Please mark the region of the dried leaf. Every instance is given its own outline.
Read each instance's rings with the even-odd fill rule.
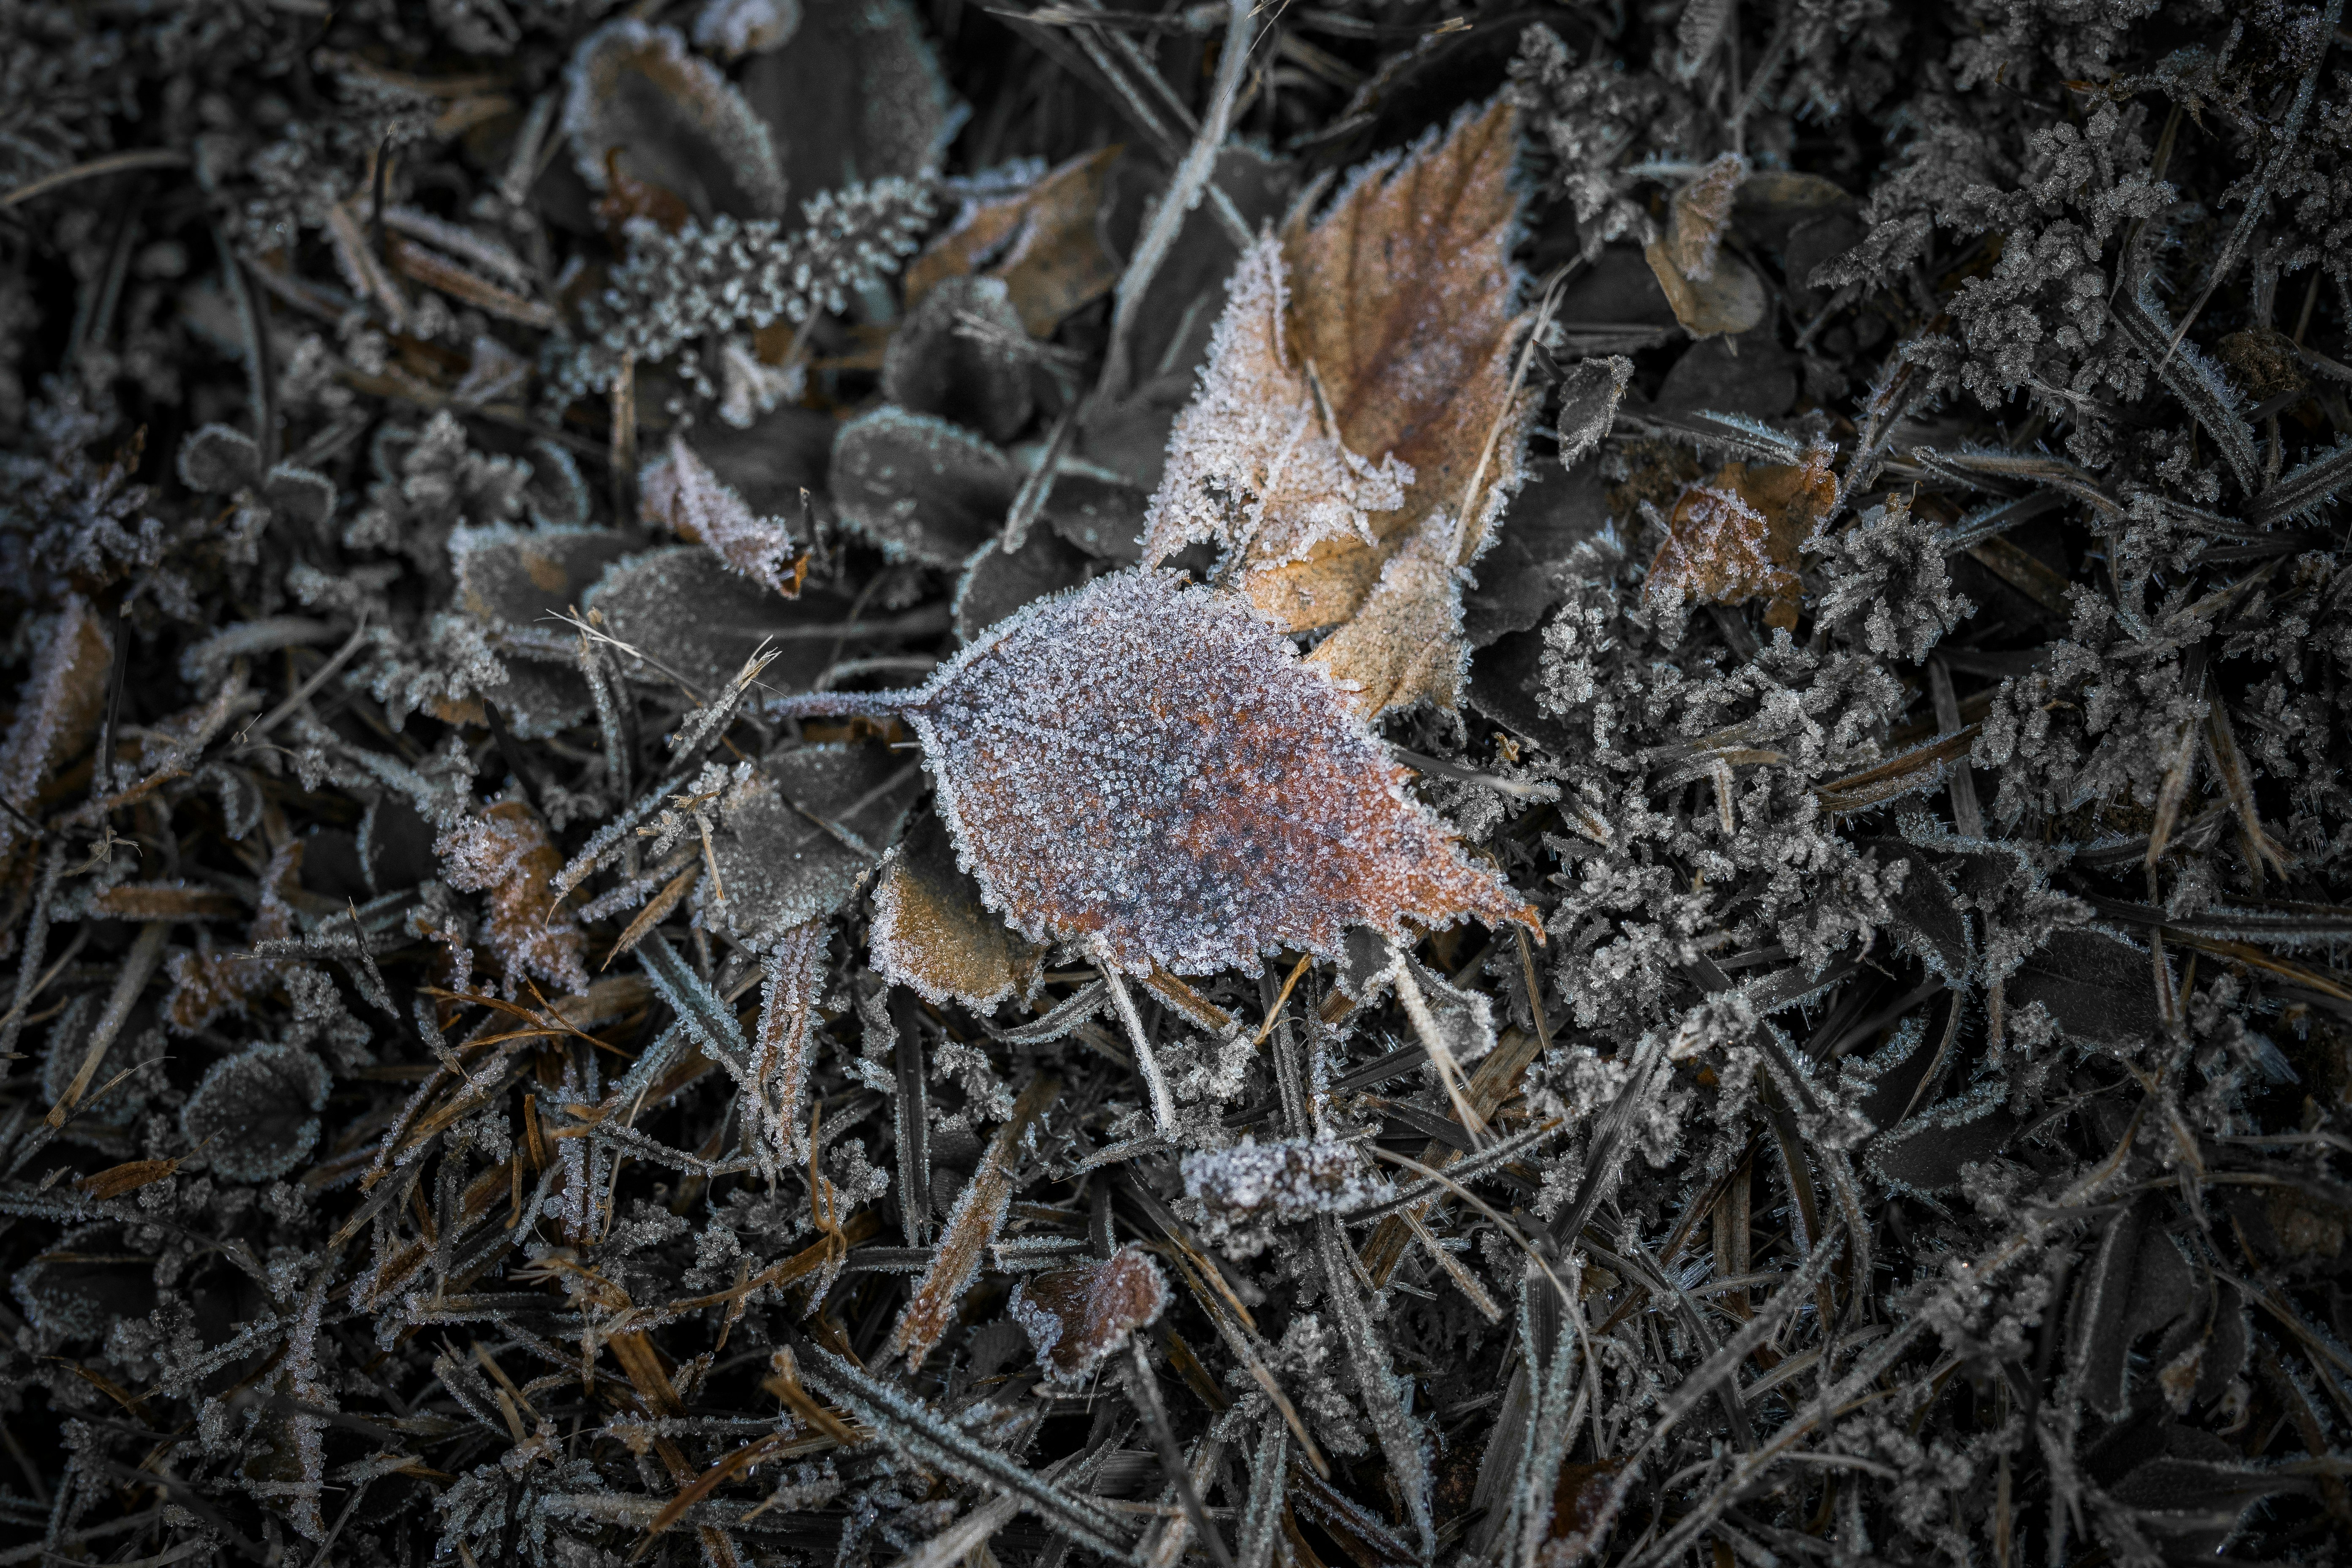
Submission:
[[[528,974],[568,994],[586,992],[585,936],[571,913],[556,913],[551,882],[563,862],[539,814],[522,801],[506,800],[458,820],[441,834],[435,845],[451,888],[486,894],[483,934],[518,993]]]
[[[123,1163],[76,1180],[75,1188],[95,1200],[102,1202],[122,1196],[174,1175],[185,1156],[176,1158],[140,1160]]]
[[[955,1304],[978,1273],[987,1250],[1002,1227],[1011,1200],[1013,1165],[1024,1133],[1057,1097],[1061,1082],[1048,1076],[1034,1079],[1016,1102],[1011,1118],[999,1127],[983,1158],[950,1209],[933,1261],[918,1284],[889,1340],[887,1354],[905,1354],[909,1373],[916,1371],[951,1323]]]
[[[706,220],[720,212],[746,219],[780,217],[784,213],[787,184],[769,128],[717,68],[691,53],[678,31],[630,18],[611,23],[584,37],[568,68],[562,122],[580,176],[597,192],[607,188],[608,154],[635,180],[673,193]]]
[[[201,921],[234,918],[245,911],[237,900],[220,891],[183,882],[122,883],[94,897],[90,902],[91,912],[110,918],[138,921]]]
[[[1460,607],[1452,573],[1476,556],[1522,474],[1520,445],[1534,399],[1514,392],[1512,349],[1522,321],[1510,312],[1519,277],[1508,256],[1519,205],[1509,178],[1519,129],[1511,104],[1500,100],[1480,113],[1464,115],[1444,138],[1360,168],[1325,217],[1309,226],[1303,214],[1235,271],[1199,395],[1177,422],[1166,472],[1150,510],[1144,558],[1160,561],[1195,540],[1219,542],[1244,594],[1278,626],[1297,632],[1370,617],[1326,642],[1322,661],[1363,689],[1359,705],[1368,715],[1428,697],[1450,707],[1459,688]]]
[[[1808,450],[1805,461],[1795,464],[1726,464],[1707,483],[1685,487],[1669,517],[1667,540],[1652,563],[1646,594],[1653,612],[1668,614],[1684,602],[1736,605],[1764,597],[1768,626],[1791,629],[1797,625],[1801,601],[1797,570],[1802,548],[1837,498],[1837,487],[1829,464],[1834,449],[1818,441]]]
[[[1104,209],[1122,146],[1113,145],[1070,160],[1047,173],[1018,195],[969,204],[952,225],[909,264],[904,278],[908,305],[913,309],[947,279],[968,276],[1003,279],[1011,303],[1030,335],[1045,339],[1069,314],[1108,293],[1120,270],[1103,237]]]
[[[247,951],[230,952],[204,948],[173,954],[165,966],[172,984],[161,1009],[166,1024],[177,1033],[193,1034],[226,1014],[243,1015],[248,1003],[278,988],[289,965],[286,960],[258,956],[249,950],[292,935],[295,917],[287,897],[298,890],[305,843],[290,839],[274,853],[259,879],[260,904],[247,933]]]
[[[978,1009],[990,1009],[1021,991],[1036,971],[1041,953],[987,910],[979,885],[957,865],[953,846],[942,823],[935,816],[927,818],[889,857],[876,882],[868,952],[875,970],[894,984],[907,985],[937,1005],[954,1000]]]
[[[793,570],[794,543],[783,518],[756,518],[741,497],[719,478],[680,435],[673,434],[666,457],[648,467],[641,479],[642,510],[646,521],[666,525],[682,538],[704,544],[734,572],[788,599],[798,596],[803,572]]]
[[[1744,158],[1725,153],[1673,196],[1667,234],[1646,244],[1644,255],[1678,321],[1694,337],[1744,333],[1761,323],[1769,301],[1762,280],[1752,268],[1738,256],[1720,256],[1717,250],[1747,171]]]
[[[1337,956],[1346,927],[1364,924],[1403,942],[1405,920],[1437,927],[1470,914],[1494,924],[1537,920],[1496,876],[1469,865],[1439,820],[1403,793],[1408,773],[1392,763],[1339,692],[1300,662],[1290,644],[1237,601],[1161,573],[1138,570],[1027,608],[957,658],[919,692],[856,700],[811,698],[803,710],[901,711],[921,737],[949,826],[988,903],[1032,941],[1077,940],[1099,961],[1139,975],[1159,963],[1181,974],[1249,964],[1279,946]]]
[[[1067,1384],[1083,1384],[1107,1358],[1123,1347],[1134,1331],[1157,1321],[1169,1300],[1166,1283],[1159,1268],[1141,1249],[1131,1245],[1120,1248],[1106,1260],[1029,1276],[1016,1286],[1007,1310],[1025,1331],[1047,1378]]]

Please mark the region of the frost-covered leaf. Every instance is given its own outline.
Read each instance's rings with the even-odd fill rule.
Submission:
[[[523,801],[505,800],[461,818],[442,832],[434,847],[443,862],[445,880],[459,891],[485,893],[483,934],[519,994],[527,975],[566,995],[586,991],[589,982],[584,964],[585,937],[572,913],[556,913],[551,882],[563,862],[539,813]]]
[[[809,590],[789,602],[730,570],[713,553],[698,546],[653,551],[616,563],[584,597],[583,607],[602,615],[604,630],[645,658],[621,652],[622,664],[633,679],[667,686],[683,680],[702,699],[724,691],[763,641],[781,646],[780,658],[761,676],[764,689],[802,690],[823,670],[820,661],[845,635],[891,633],[919,636],[946,626],[944,607],[852,620],[853,601],[835,593]]]
[[[987,910],[978,884],[958,866],[954,847],[943,824],[935,816],[928,818],[892,852],[876,880],[868,952],[875,970],[892,984],[907,985],[936,1005],[952,1000],[988,1010],[1019,992],[1035,973],[1041,953]]]
[[[1020,486],[1020,476],[1007,457],[976,434],[939,418],[885,406],[844,426],[835,444],[830,486],[845,526],[890,555],[950,571],[958,567],[998,531]]]
[[[1076,157],[1050,171],[1017,195],[969,203],[950,226],[908,265],[906,274],[907,302],[914,308],[950,279],[968,276],[1003,280],[1011,305],[1030,335],[1045,339],[1071,313],[1108,293],[1118,276],[1118,263],[1105,243],[1106,205],[1122,148],[1114,145]]]
[[[784,518],[755,516],[741,496],[718,476],[681,435],[674,435],[663,458],[648,467],[641,479],[641,504],[646,521],[665,525],[682,538],[706,546],[735,573],[786,598],[797,597],[803,574],[792,569],[796,548]]]
[[[765,52],[786,45],[799,29],[802,15],[799,0],[704,0],[691,26],[694,43],[731,61],[746,54]]]
[[[1015,1288],[1007,1311],[1028,1335],[1034,1352],[1049,1379],[1069,1384],[1083,1384],[1107,1358],[1123,1347],[1134,1331],[1157,1321],[1168,1300],[1167,1285],[1158,1267],[1140,1247],[1123,1246],[1107,1260],[1026,1276]]]
[[[883,392],[891,403],[912,413],[935,416],[1003,443],[1026,426],[1035,405],[1025,329],[1002,279],[949,278],[929,290],[894,332],[883,356]]]
[[[101,1340],[116,1322],[143,1321],[159,1300],[152,1259],[129,1251],[120,1226],[97,1226],[67,1233],[51,1251],[18,1269],[12,1282],[13,1292],[26,1317],[36,1328],[68,1340]]]
[[[1587,359],[1570,368],[1560,377],[1558,426],[1560,463],[1572,469],[1608,437],[1633,367],[1632,360],[1614,355],[1600,359]]]
[[[0,798],[10,809],[0,813],[0,861],[5,861],[26,837],[26,826],[50,772],[65,761],[100,722],[108,683],[112,647],[94,608],[79,595],[68,595],[41,637],[31,672],[18,690],[14,716],[0,744]]]
[[[989,904],[1033,941],[1072,940],[1126,973],[1202,973],[1249,963],[1282,945],[1336,956],[1346,927],[1365,925],[1403,941],[1405,919],[1434,927],[1471,915],[1496,925],[1534,916],[1494,874],[1472,868],[1439,820],[1403,792],[1406,778],[1329,683],[1243,604],[1159,572],[1137,571],[1105,579],[1024,611],[961,654],[920,691],[863,704],[901,710],[920,735],[948,823]]]
[[[1801,550],[1836,499],[1837,486],[1829,466],[1834,448],[1817,442],[1797,464],[1727,464],[1706,483],[1685,488],[1668,518],[1668,537],[1652,563],[1647,593],[1653,609],[1668,614],[1684,602],[1735,605],[1767,599],[1766,624],[1793,629],[1802,604],[1797,572]]]
[[[1066,542],[1057,531],[1034,528],[1020,551],[1007,554],[1001,539],[982,547],[964,566],[952,602],[957,637],[966,644],[975,640],[998,623],[1032,602],[1083,584],[1095,574],[1095,562],[1087,553]]]
[[[921,788],[920,770],[909,756],[873,744],[803,746],[777,754],[729,786],[713,810],[712,857],[718,882],[705,880],[694,892],[698,905],[715,909],[723,898],[724,922],[748,947],[764,951],[790,931],[835,912],[871,872],[893,840]]]
[[[2114,1216],[2090,1258],[2068,1324],[2069,1351],[2075,1387],[2090,1409],[2110,1419],[2120,1419],[2128,1410],[2130,1353],[2141,1337],[2165,1328],[2189,1310],[2198,1299],[2199,1280],[2171,1237],[2158,1223],[2161,1205],[2145,1195]]]
[[[192,1145],[202,1145],[211,1170],[222,1180],[261,1183],[284,1174],[300,1162],[316,1142],[331,1080],[325,1065],[309,1051],[287,1046],[262,1045],[213,1064],[181,1111],[181,1130]]]
[[[1928,1110],[1872,1147],[1868,1162],[1878,1177],[1901,1190],[1928,1194],[1948,1191],[1961,1183],[1966,1166],[1996,1159],[2022,1124],[2019,1118],[1977,1094]]]
[[[2132,1054],[2162,1031],[2152,958],[2147,951],[2096,928],[2071,928],[2055,931],[2006,983],[2010,1005],[2015,1008],[2039,1003],[2067,1036]]]
[[[1354,622],[1321,645],[1317,657],[1363,691],[1358,701],[1368,715],[1428,699],[1451,707],[1459,683],[1460,610],[1452,572],[1477,555],[1523,471],[1519,449],[1532,402],[1512,387],[1518,276],[1508,257],[1519,205],[1509,177],[1518,137],[1515,110],[1500,100],[1482,113],[1465,113],[1444,138],[1359,168],[1326,216],[1310,226],[1302,214],[1235,271],[1199,395],[1179,420],[1150,517],[1144,558],[1161,561],[1192,541],[1212,540],[1223,548],[1244,594],[1276,624],[1296,631]]]
[[[629,18],[608,24],[583,38],[567,68],[562,123],[579,174],[594,191],[606,189],[609,154],[635,179],[676,194],[704,220],[722,213],[747,219],[781,216],[788,185],[770,130],[721,72],[691,51],[677,30]],[[803,195],[838,184],[829,180]]]
[[[1381,1188],[1356,1148],[1341,1141],[1297,1139],[1259,1142],[1245,1135],[1241,1142],[1224,1149],[1187,1152],[1180,1163],[1187,1198],[1199,1203],[1217,1227],[1254,1222],[1289,1223],[1328,1213],[1344,1214],[1374,1201]]]
[[[1725,153],[1674,194],[1666,233],[1647,244],[1644,255],[1676,318],[1692,337],[1745,333],[1763,321],[1768,300],[1762,279],[1740,257],[1718,251],[1748,168],[1744,158]]]

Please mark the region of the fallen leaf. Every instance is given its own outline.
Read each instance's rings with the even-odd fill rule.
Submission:
[[[1746,160],[1727,153],[1713,161],[1673,195],[1666,233],[1645,245],[1644,255],[1679,323],[1695,337],[1746,332],[1762,321],[1767,303],[1762,279],[1738,256],[1718,256],[1718,249],[1747,174]]]
[[[162,920],[199,921],[232,918],[243,912],[243,907],[235,899],[221,891],[183,882],[121,883],[93,897],[89,906],[93,913],[110,918],[139,921]]]
[[[942,419],[886,406],[844,426],[835,443],[830,486],[844,524],[893,559],[910,559],[946,570],[955,570],[997,533],[1020,486],[1019,471],[997,447],[972,432]]]
[[[957,865],[953,844],[937,816],[927,819],[892,854],[877,880],[868,950],[874,969],[891,984],[907,985],[937,1005],[954,999],[974,1008],[990,1009],[1020,992],[1037,970],[1040,952],[989,912],[978,884]]]
[[[1357,169],[1328,214],[1310,226],[1303,213],[1236,269],[1198,395],[1176,423],[1165,473],[1150,511],[1144,559],[1158,562],[1196,540],[1218,542],[1242,593],[1276,625],[1294,633],[1339,625],[1317,658],[1356,689],[1358,709],[1369,717],[1426,698],[1450,707],[1458,694],[1462,641],[1456,571],[1478,555],[1522,473],[1520,445],[1535,399],[1514,390],[1512,348],[1524,320],[1511,311],[1520,277],[1508,258],[1520,207],[1510,176],[1519,132],[1516,110],[1500,99],[1482,112],[1464,115],[1445,136]],[[1349,624],[1380,598],[1362,629]]]
[[[1032,1275],[1016,1285],[1008,1309],[1011,1318],[1026,1331],[1040,1364],[1051,1380],[1066,1384],[1081,1384],[1137,1330],[1158,1321],[1168,1299],[1167,1285],[1158,1268],[1140,1248],[1131,1245],[1120,1247],[1107,1260]]]
[[[540,815],[524,802],[504,799],[448,826],[436,842],[446,882],[459,891],[486,893],[482,934],[519,991],[527,973],[569,995],[586,991],[589,982],[584,964],[585,936],[571,914],[554,915],[551,882],[563,862]]]
[[[1651,566],[1645,595],[1654,613],[1671,613],[1684,602],[1738,605],[1760,597],[1769,601],[1765,622],[1774,628],[1794,629],[1802,605],[1797,568],[1802,548],[1837,498],[1837,486],[1830,463],[1835,448],[1816,441],[1800,464],[1727,464],[1707,481],[1685,488],[1668,518],[1668,537]]]
[[[742,97],[773,133],[782,171],[791,189],[802,199],[858,181],[933,174],[967,111],[954,100],[916,12],[905,0],[801,0],[799,24],[785,45],[757,54],[741,69]]]
[[[1194,975],[1252,963],[1279,947],[1338,957],[1347,927],[1363,925],[1407,942],[1406,921],[1438,928],[1465,916],[1540,929],[1534,912],[1494,873],[1469,864],[1443,822],[1404,792],[1408,778],[1332,683],[1301,661],[1287,639],[1237,598],[1149,568],[1118,574],[1028,607],[962,653],[918,691],[873,695],[818,694],[773,705],[778,714],[902,714],[921,738],[946,820],[987,904],[1032,941],[1074,940],[1099,962],[1141,975],[1158,963]]]
[[[912,310],[950,279],[969,276],[1003,279],[1012,307],[1031,336],[1045,339],[1069,314],[1108,293],[1118,278],[1119,265],[1104,242],[1103,211],[1123,146],[1115,144],[1066,162],[1015,195],[967,205],[951,226],[909,264],[905,274],[906,300]]]
[[[140,1160],[123,1163],[76,1180],[74,1186],[89,1198],[102,1202],[120,1197],[167,1178],[175,1173],[185,1156],[176,1158]]]
[[[1002,539],[990,542],[967,562],[950,603],[958,638],[968,643],[981,637],[987,629],[1034,600],[1084,584],[1097,570],[1093,558],[1053,531],[1035,528],[1019,551],[1006,553]]]
[[[715,66],[693,54],[677,30],[629,18],[609,23],[583,38],[569,65],[562,122],[578,172],[593,191],[608,192],[608,168],[621,167],[632,180],[671,193],[704,219],[723,212],[744,219],[781,217],[785,210],[786,182],[769,128]]]
[[[716,807],[711,856],[719,884],[707,878],[694,889],[695,900],[748,946],[764,952],[795,929],[832,915],[854,894],[894,839],[921,789],[921,770],[909,756],[877,744],[799,746],[772,756],[721,797]]]
[[[212,1065],[181,1111],[181,1130],[191,1143],[205,1145],[212,1168],[223,1181],[265,1182],[289,1173],[316,1142],[321,1126],[320,1117],[333,1082],[324,1063],[309,1051],[289,1045],[261,1044]]]
[[[733,571],[786,598],[797,597],[804,571],[793,569],[794,543],[783,518],[756,518],[742,498],[728,486],[679,435],[673,435],[666,457],[648,467],[641,480],[642,510],[646,522],[665,524],[682,538],[704,544]]]
[[[1584,360],[1564,372],[1559,384],[1560,409],[1557,425],[1561,465],[1570,469],[1599,447],[1610,433],[1625,388],[1635,366],[1622,355]]]

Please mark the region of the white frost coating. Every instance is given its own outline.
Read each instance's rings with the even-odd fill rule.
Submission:
[[[579,172],[591,189],[603,193],[608,183],[606,151],[617,146],[660,166],[688,159],[675,174],[731,187],[751,207],[736,216],[749,218],[778,216],[785,206],[786,184],[769,129],[717,67],[691,52],[677,30],[626,18],[608,24],[582,42],[566,70],[567,89],[562,122]]]
[[[1244,257],[1228,285],[1228,307],[1216,326],[1198,391],[1172,427],[1163,479],[1147,514],[1144,559],[1157,562],[1194,541],[1213,540],[1233,552],[1247,550],[1255,565],[1267,566],[1299,558],[1321,541],[1349,536],[1374,544],[1370,513],[1401,509],[1415,471],[1388,453],[1376,465],[1345,447],[1306,368],[1289,363],[1281,326],[1287,301],[1280,245],[1269,237]]]

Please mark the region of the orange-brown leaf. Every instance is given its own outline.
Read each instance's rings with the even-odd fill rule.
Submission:
[[[78,1179],[74,1185],[86,1195],[103,1202],[124,1195],[173,1175],[179,1167],[182,1158],[141,1160],[124,1163]]]
[[[483,935],[506,968],[509,979],[519,984],[526,972],[570,994],[586,991],[589,982],[584,964],[585,936],[571,914],[549,918],[555,901],[550,884],[563,863],[541,819],[526,803],[504,800],[450,826],[435,843],[449,884],[461,891],[486,893]]]
[[[988,911],[979,887],[959,866],[944,826],[934,816],[910,834],[885,865],[876,883],[868,950],[875,970],[893,984],[906,984],[936,1005],[954,999],[972,1007],[990,1008],[1015,994],[1037,968],[1039,951]]]
[[[1797,571],[1803,546],[1836,499],[1836,482],[1830,468],[1831,447],[1817,442],[1802,463],[1787,465],[1727,464],[1706,482],[1685,488],[1668,518],[1669,537],[1652,563],[1647,593],[1652,609],[1667,614],[1683,602],[1736,605],[1766,598],[1768,626],[1794,628],[1801,602]]]
[[[940,283],[958,276],[1001,278],[1025,329],[1034,337],[1045,338],[1072,312],[1108,293],[1119,275],[1118,264],[1102,241],[1102,211],[1122,146],[1114,145],[1071,159],[1015,196],[971,205],[952,226],[909,263],[905,277],[906,300],[910,310]]]
[[[1425,698],[1451,705],[1462,648],[1456,571],[1478,555],[1521,476],[1524,428],[1535,401],[1514,387],[1513,348],[1525,320],[1513,311],[1520,278],[1508,255],[1520,205],[1510,177],[1519,133],[1516,110],[1503,100],[1463,117],[1444,138],[1360,167],[1319,221],[1295,217],[1278,240],[1247,255],[1233,279],[1199,395],[1178,419],[1162,482],[1151,504],[1144,556],[1159,561],[1192,540],[1215,540],[1240,568],[1240,586],[1258,610],[1287,631],[1344,626],[1320,661],[1354,689],[1368,717]],[[1360,633],[1344,623],[1367,613],[1372,621]]]
[[[1148,974],[1155,961],[1181,974],[1250,964],[1279,947],[1339,957],[1346,928],[1365,925],[1404,942],[1404,921],[1439,928],[1465,917],[1536,926],[1534,912],[1492,873],[1469,864],[1441,821],[1403,792],[1406,777],[1333,683],[1301,661],[1288,641],[1237,599],[1146,568],[1106,578],[1009,617],[903,704],[934,771],[942,812],[987,904],[1034,942],[1073,940],[1127,973]]]
[[[1066,1383],[1082,1383],[1108,1356],[1120,1348],[1135,1330],[1156,1321],[1167,1302],[1167,1286],[1156,1265],[1138,1247],[1126,1246],[1103,1261],[1037,1274],[1017,1285],[1009,1307],[1011,1317],[1025,1330],[1040,1363],[1054,1379]]]

